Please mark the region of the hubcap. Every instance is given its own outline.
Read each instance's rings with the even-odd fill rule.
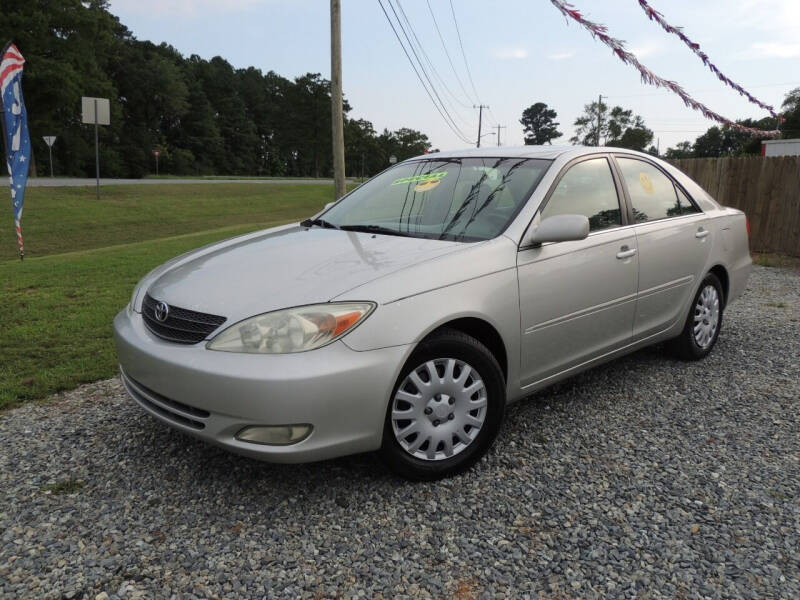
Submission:
[[[464,361],[451,358],[429,360],[411,371],[399,386],[392,403],[391,422],[395,437],[402,448],[416,458],[433,461],[449,458],[464,450],[474,441],[483,425],[487,409],[487,396],[485,386],[478,372]]]
[[[719,320],[719,295],[716,288],[712,285],[708,285],[704,287],[699,296],[694,311],[694,340],[701,349],[707,348],[712,342],[717,331]]]

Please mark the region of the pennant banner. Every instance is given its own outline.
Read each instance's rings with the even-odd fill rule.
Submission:
[[[662,14],[651,7],[646,0],[638,0],[638,2],[649,18],[657,23],[667,32],[675,35],[697,55],[701,60],[717,77],[721,81],[726,85],[730,87],[746,98],[752,103],[766,110],[775,118],[781,122],[785,121],[783,117],[775,112],[773,107],[759,100],[725,75],[712,63],[706,53],[701,50],[699,44],[693,42],[683,33],[682,28],[672,26],[665,21]]]
[[[22,93],[22,74],[25,60],[15,45],[9,42],[4,49],[0,61],[0,94],[3,112],[2,119],[6,158],[9,176],[14,221],[18,244],[20,258],[24,258],[24,250],[21,223],[31,150],[31,143],[27,123],[27,115]]]
[[[761,137],[771,138],[780,136],[780,131],[776,130],[769,131],[745,126],[724,117],[693,98],[679,85],[675,82],[661,78],[644,66],[633,54],[626,50],[622,41],[609,35],[607,29],[604,25],[591,22],[570,4],[561,0],[551,0],[552,4],[565,16],[574,20],[589,31],[596,38],[611,48],[613,53],[623,62],[632,66],[639,71],[642,81],[651,85],[668,89],[680,97],[686,105],[700,112],[705,117],[736,130]]]

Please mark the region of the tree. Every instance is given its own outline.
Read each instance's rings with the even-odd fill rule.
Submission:
[[[551,109],[544,102],[537,102],[523,111],[520,122],[524,127],[526,145],[542,145],[546,143],[551,144],[552,140],[562,136],[564,134],[557,130],[559,123],[555,121],[557,114],[555,110]]]
[[[676,144],[675,148],[668,148],[665,153],[665,158],[672,159],[690,158],[693,156],[692,143],[688,141],[683,141]]]
[[[609,120],[607,117],[608,107],[605,103],[593,102],[584,106],[584,113],[574,121],[575,133],[570,139],[570,143],[589,146],[598,145],[598,137],[600,143],[604,144],[608,136],[608,128]],[[598,135],[598,120],[600,123],[600,130]]]
[[[698,158],[709,157],[717,157],[722,156],[725,150],[725,143],[723,134],[721,129],[717,126],[713,126],[696,139],[693,146],[693,155]]]
[[[313,72],[290,80],[271,71],[265,73],[253,67],[235,70],[222,56],[206,60],[195,55],[185,57],[169,45],[137,40],[108,10],[107,0],[49,0],[42,2],[3,0],[3,17],[0,21],[0,41],[13,40],[26,58],[24,88],[35,158],[49,154],[41,136],[56,135],[58,139],[53,149],[54,171],[59,175],[94,176],[94,129],[80,122],[81,95],[110,98],[111,125],[99,128],[101,175],[138,177],[154,171],[153,150],[159,149],[161,173],[180,174],[241,174],[322,176],[331,175],[330,82]],[[401,159],[420,154],[430,147],[425,135],[408,127],[378,135],[369,121],[347,122],[347,161],[349,172],[372,174],[386,167],[390,153]]]
[[[800,88],[796,88],[787,94],[782,105],[783,111],[782,115],[784,119],[780,126],[783,138],[787,139],[796,138],[800,138]]]
[[[384,167],[377,136],[372,123],[363,119],[356,120],[345,119],[344,128],[346,173],[351,176],[367,176],[378,172]]]
[[[643,152],[646,148],[653,138],[653,132],[646,127],[641,116],[633,115],[632,110],[625,110],[616,105],[610,112],[608,126],[608,137],[605,145],[626,148]]]
[[[389,157],[393,155],[400,162],[408,158],[424,154],[429,150],[431,146],[427,136],[420,132],[407,128],[402,128],[394,132],[384,129],[383,133],[378,137],[378,143],[380,148],[381,168],[386,168],[389,164]]]
[[[601,145],[622,147],[640,151],[644,151],[653,138],[653,132],[647,128],[641,116],[634,115],[632,111],[616,106],[609,111],[608,106],[603,103],[593,102],[584,106],[584,114],[574,121],[575,134],[570,140],[573,144],[596,145],[598,137],[598,112],[600,124],[599,139]]]
[[[761,141],[769,138],[744,132],[726,125],[722,127],[714,126],[710,128],[703,134],[697,138],[694,144],[693,157],[717,157],[726,156],[755,155],[760,154]],[[777,120],[771,117],[766,117],[757,121],[750,119],[738,120],[737,123],[752,128],[767,130],[773,130],[777,128],[778,124]]]

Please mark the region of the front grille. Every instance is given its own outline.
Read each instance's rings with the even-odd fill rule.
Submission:
[[[161,338],[175,343],[188,344],[199,343],[226,321],[225,317],[194,311],[173,306],[169,306],[168,317],[163,321],[156,320],[155,309],[159,302],[146,293],[143,303],[142,312],[145,324],[150,331]]]
[[[210,412],[169,399],[146,387],[132,378],[121,369],[121,379],[130,396],[140,404],[160,416],[164,419],[196,430],[201,430],[205,428],[204,420],[210,417]]]

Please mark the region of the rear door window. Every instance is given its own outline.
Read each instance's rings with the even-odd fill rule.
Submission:
[[[631,202],[634,222],[641,223],[689,214],[697,211],[686,196],[677,192],[672,180],[661,171],[650,163],[640,160],[616,156]]]

